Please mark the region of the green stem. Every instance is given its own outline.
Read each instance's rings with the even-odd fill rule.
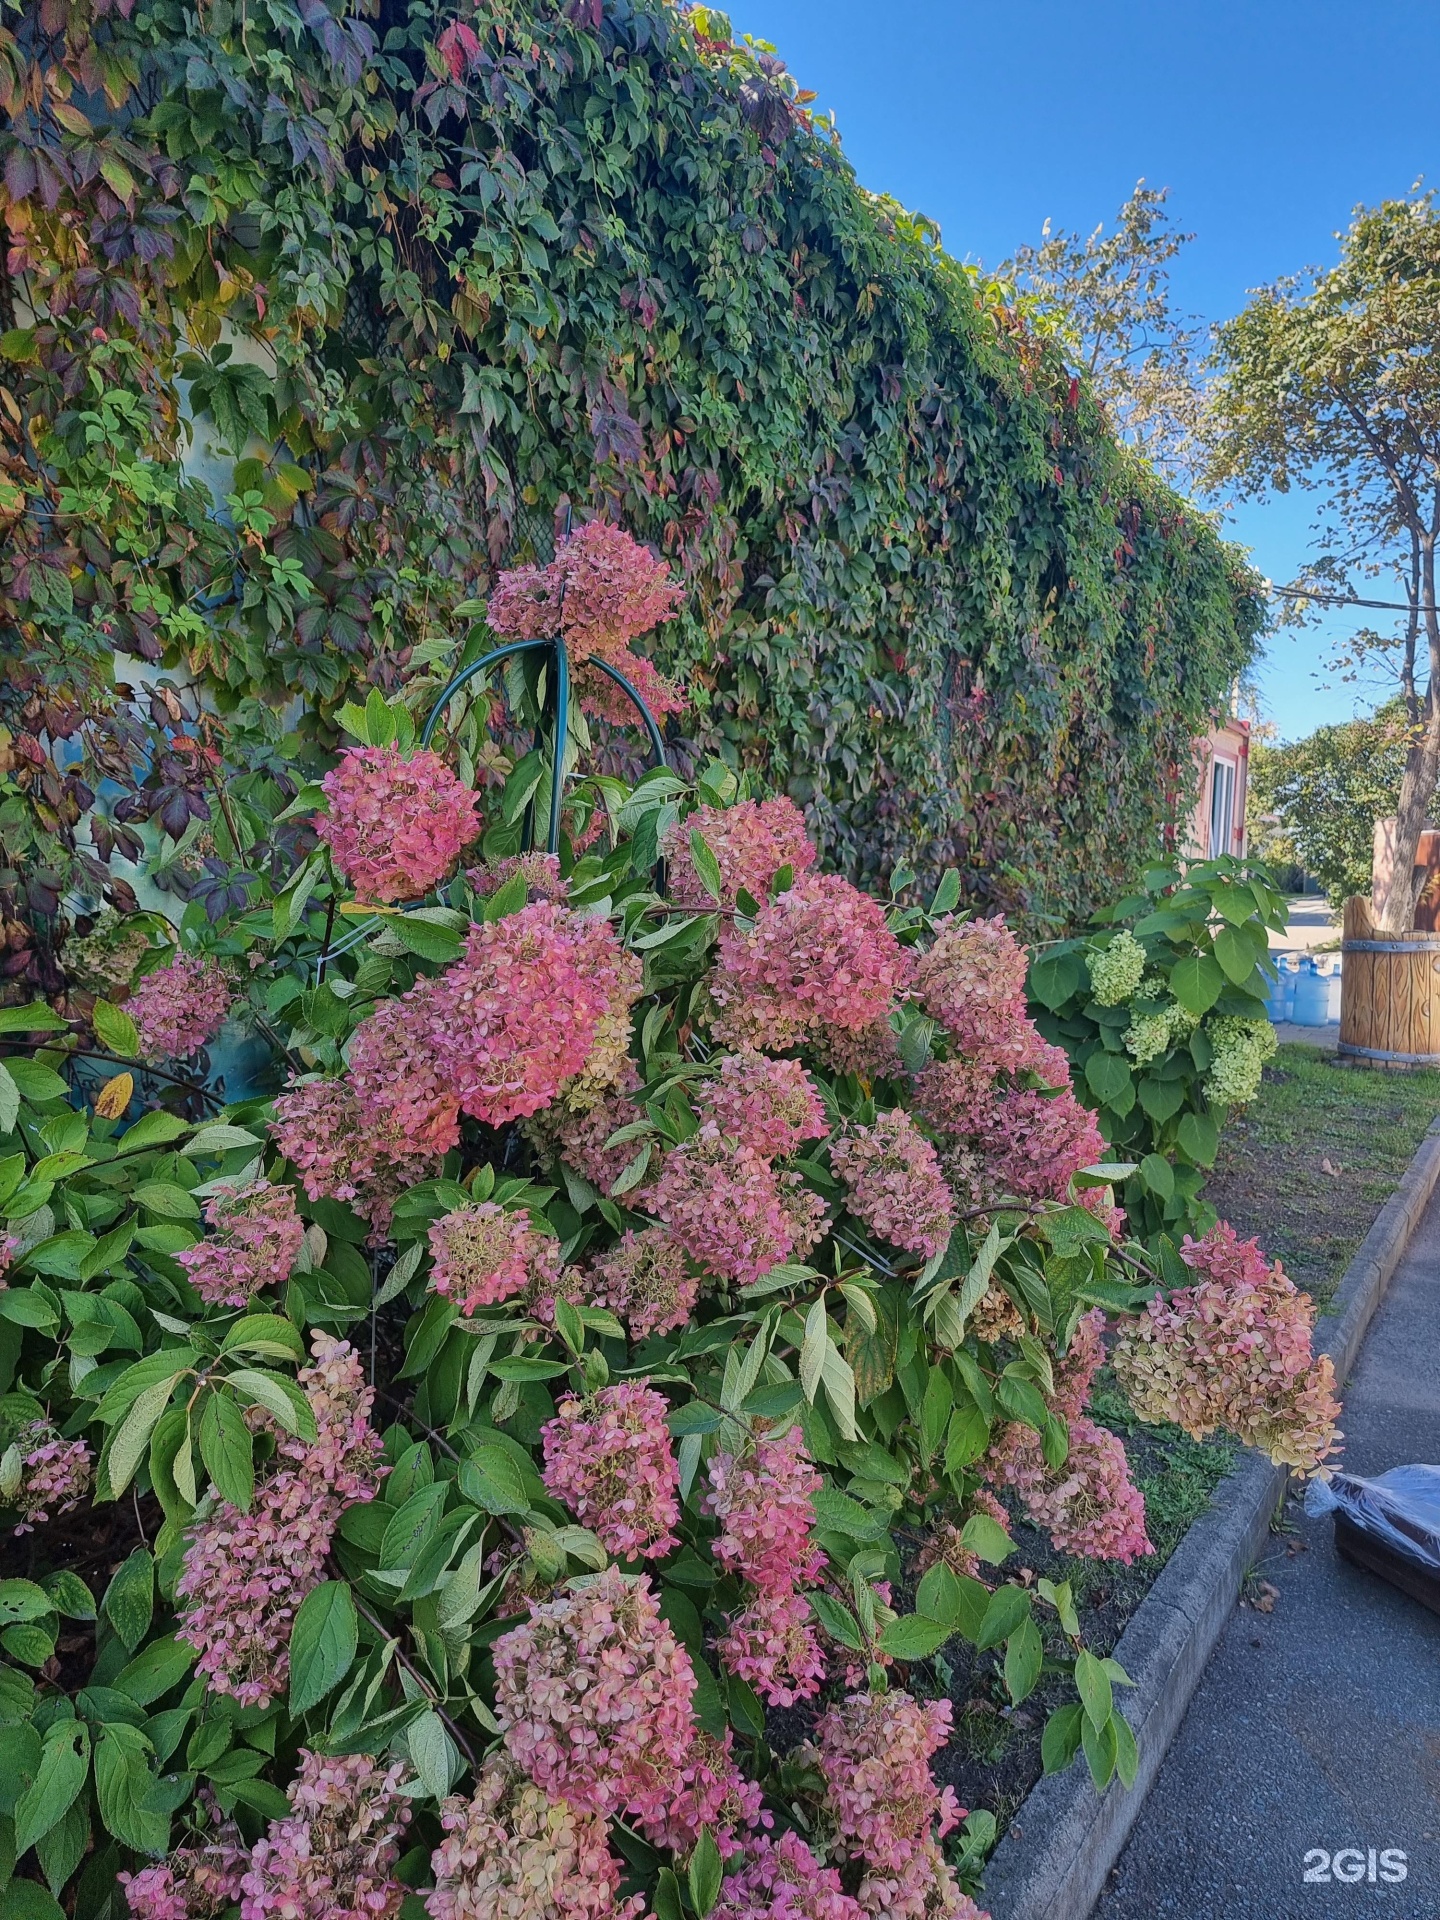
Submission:
[[[399,1636],[384,1625],[355,1593],[343,1571],[332,1559],[328,1563],[331,1572],[350,1586],[357,1612],[386,1642],[394,1642],[395,1657],[416,1682],[432,1708],[450,1733],[472,1770],[479,1771],[476,1755],[466,1736],[447,1710],[432,1684],[408,1656],[399,1643]]]

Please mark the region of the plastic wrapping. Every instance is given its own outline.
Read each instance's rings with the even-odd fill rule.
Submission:
[[[1410,1463],[1369,1479],[1335,1472],[1328,1480],[1313,1480],[1306,1492],[1305,1508],[1313,1516],[1334,1513],[1337,1549],[1348,1559],[1375,1572],[1436,1611],[1440,1611],[1440,1466]]]

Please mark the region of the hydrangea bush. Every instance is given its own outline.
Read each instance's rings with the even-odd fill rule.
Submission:
[[[1184,1232],[1201,1233],[1216,1223],[1201,1193],[1227,1111],[1254,1100],[1277,1042],[1265,1006],[1274,971],[1268,955],[1268,931],[1285,925],[1285,905],[1264,867],[1227,857],[1187,867],[1162,866],[1147,870],[1141,888],[1097,919],[1095,932],[1039,948],[1027,974],[1031,1007],[1041,1031],[1068,1054],[1079,1094],[1094,1110],[1109,1151],[1135,1166],[1118,1190],[1133,1230],[1150,1243],[1172,1284],[1183,1279],[1176,1245]]]
[[[1221,1423],[1306,1471],[1334,1445],[1332,1382],[1311,1358],[1309,1303],[1221,1230],[1186,1248],[1175,1292],[1158,1291],[1111,1190],[1127,1178],[1024,1002],[1026,956],[1002,922],[959,920],[953,874],[927,908],[878,901],[819,869],[795,807],[751,798],[729,768],[571,782],[557,860],[524,854],[525,764],[478,798],[469,848],[407,714],[376,699],[346,722],[366,750],[363,819],[339,777],[318,851],[216,939],[280,1052],[286,1085],[200,1121],[163,1106],[128,1119],[80,1109],[62,1072],[77,1035],[43,1005],[0,1019],[44,1044],[10,1063],[0,1170],[8,1262],[0,1295],[0,1498],[29,1550],[29,1575],[0,1583],[0,1711],[20,1768],[13,1813],[19,1869],[89,1920],[120,1886],[136,1920],[495,1917],[969,1916],[993,1817],[959,1808],[943,1779],[950,1712],[931,1663],[957,1635],[991,1658],[1017,1705],[1049,1674],[1074,1681],[1045,1731],[1048,1767],[1084,1757],[1099,1787],[1136,1769],[1118,1665],[1085,1647],[1068,1587],[1012,1575],[1012,1520],[1027,1515],[1063,1549],[1126,1562],[1150,1549],[1121,1446],[1086,1410],[1108,1346],[1141,1411],[1204,1431]],[[598,579],[568,578],[564,605],[591,660],[617,651],[670,605],[647,570],[598,537]],[[376,879],[370,819],[442,885],[407,912]],[[497,623],[547,620],[551,580],[523,576],[493,610]],[[66,1542],[91,1508],[120,1550],[68,1564]]]

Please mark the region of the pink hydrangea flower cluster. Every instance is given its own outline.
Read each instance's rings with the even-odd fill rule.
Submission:
[[[440,1066],[432,1040],[439,981],[423,975],[405,995],[385,1000],[356,1028],[348,1047],[348,1080],[365,1126],[377,1128],[382,1137],[403,1141],[408,1151],[442,1156],[460,1142],[460,1099]]]
[[[493,1753],[480,1765],[472,1798],[451,1797],[441,1803],[440,1820],[446,1836],[430,1858],[436,1886],[423,1897],[431,1920],[558,1920],[637,1920],[646,1905],[641,1894],[617,1902],[621,1873],[607,1842],[607,1822],[602,1815],[552,1798],[525,1777],[503,1753]]]
[[[1330,1356],[1312,1354],[1313,1310],[1309,1296],[1297,1289],[1278,1263],[1268,1264],[1255,1241],[1241,1242],[1232,1227],[1222,1222],[1197,1243],[1186,1236],[1181,1257],[1201,1277],[1197,1284],[1151,1300],[1144,1314],[1123,1329],[1112,1356],[1116,1374],[1142,1420],[1173,1422],[1198,1439],[1221,1427],[1303,1475],[1316,1472],[1337,1448],[1339,1407]]]
[[[894,1078],[904,1072],[896,1035],[887,1018],[851,1032],[833,1028],[817,1036],[813,1042],[816,1053],[834,1072],[851,1074],[863,1079]]]
[[[384,1238],[396,1197],[411,1185],[438,1172],[439,1156],[433,1151],[411,1143],[394,1128],[379,1125],[374,1115],[363,1113],[349,1080],[314,1080],[294,1083],[274,1101],[273,1135],[282,1155],[296,1167],[309,1198],[347,1201],[371,1224],[373,1240]]]
[[[875,1125],[856,1129],[831,1146],[831,1165],[847,1190],[848,1207],[888,1244],[932,1258],[948,1245],[954,1221],[952,1200],[936,1150],[905,1111],[898,1109],[878,1114]]]
[[[1065,1080],[1054,1091],[1032,1087],[1006,1087],[995,1083],[988,1068],[947,1060],[927,1067],[916,1082],[916,1103],[923,1116],[941,1132],[976,1149],[968,1163],[971,1182],[983,1189],[976,1197],[983,1201],[1004,1195],[1041,1199],[1063,1199],[1074,1173],[1103,1159],[1105,1148],[1094,1114],[1080,1104]],[[953,1185],[960,1185],[955,1164],[945,1156]]]
[[[641,990],[642,962],[621,948],[608,922],[576,914],[550,900],[539,900],[501,920],[472,927],[463,959],[440,975],[423,978],[403,997],[383,1002],[356,1031],[349,1049],[349,1082],[360,1119],[377,1138],[412,1154],[441,1155],[458,1143],[461,1111],[493,1125],[534,1114],[557,1097],[581,1111],[599,1103],[627,1073],[631,1006]]]
[[[126,1010],[136,1025],[142,1058],[159,1060],[187,1058],[215,1037],[228,1014],[235,990],[222,963],[207,956],[176,952],[168,963],[144,975],[126,1000]]]
[[[861,1880],[856,1896],[861,1912],[881,1920],[989,1920],[960,1887],[937,1842],[926,1839],[903,1868],[887,1869],[870,1868]]]
[[[534,1269],[521,1303],[525,1313],[546,1327],[554,1327],[556,1301],[562,1298],[576,1308],[588,1304],[582,1270],[575,1266],[560,1266],[553,1267],[541,1266]]]
[[[467,1113],[493,1126],[532,1114],[552,1101],[564,1082],[586,1067],[601,1019],[624,994],[629,973],[610,923],[541,900],[501,919],[472,928],[463,958],[437,978],[429,1003],[432,1014],[429,1035],[437,1070]]]
[[[489,899],[518,874],[523,876],[530,898],[542,898],[563,903],[567,896],[569,886],[562,876],[558,856],[537,849],[522,854],[507,856],[468,870],[465,877],[476,898]]]
[[[1081,1317],[1076,1325],[1066,1352],[1053,1363],[1054,1390],[1051,1406],[1061,1418],[1075,1418],[1087,1409],[1094,1377],[1105,1361],[1104,1333],[1105,1317],[1103,1310],[1097,1307]]]
[[[618,727],[634,727],[638,720],[636,710],[626,694],[591,661],[580,664],[576,670],[575,681],[585,713],[597,716]],[[610,662],[624,674],[657,721],[672,713],[684,713],[689,703],[646,657],[628,651],[612,658]]]
[[[134,1920],[210,1920],[239,1903],[242,1920],[386,1920],[394,1920],[406,1891],[391,1873],[399,1855],[398,1839],[411,1817],[409,1800],[400,1790],[404,1768],[363,1755],[326,1757],[301,1749],[299,1773],[289,1789],[290,1810],[249,1850],[233,1822],[216,1820],[208,1836],[176,1850],[164,1861],[118,1877]]]
[[[481,830],[477,798],[432,750],[407,753],[394,746],[347,748],[321,783],[330,811],[315,818],[315,829],[361,900],[388,904],[420,898],[447,876],[460,852]]]
[[[812,1078],[797,1061],[770,1058],[748,1047],[721,1057],[716,1076],[699,1084],[694,1100],[702,1115],[712,1120],[722,1135],[744,1144],[765,1159],[783,1158],[797,1150],[804,1141],[823,1138],[828,1130],[824,1109]]]
[[[317,1438],[309,1443],[283,1432],[277,1437],[276,1470],[258,1485],[251,1511],[244,1513],[222,1499],[190,1531],[177,1587],[178,1636],[199,1652],[197,1667],[213,1692],[233,1696],[243,1705],[265,1706],[283,1690],[288,1673],[290,1629],[300,1602],[323,1579],[325,1559],[342,1511],[351,1504],[373,1498],[381,1479],[380,1441],[368,1422],[374,1393],[364,1386],[360,1360],[349,1345],[318,1332],[311,1341],[316,1361],[299,1375],[317,1423]]]
[[[858,1895],[862,1909],[922,1917],[929,1911],[949,1909],[930,1899],[944,1861],[935,1843],[964,1818],[951,1788],[937,1789],[930,1768],[930,1756],[947,1743],[951,1731],[952,1709],[948,1700],[922,1704],[901,1689],[880,1693],[857,1693],[829,1709],[816,1724],[813,1743],[802,1750],[825,1780],[824,1813],[841,1852],[864,1863],[868,1876]]]
[[[862,1920],[863,1910],[843,1889],[838,1871],[822,1865],[797,1834],[789,1830],[776,1839],[764,1834],[747,1845],[737,1867],[726,1877],[710,1920]]]
[[[771,1816],[763,1811],[761,1788],[742,1774],[733,1756],[733,1732],[727,1727],[722,1740],[697,1727],[690,1753],[681,1767],[672,1794],[663,1807],[646,1821],[644,1830],[651,1843],[684,1856],[696,1844],[703,1829],[709,1828],[723,1858],[730,1858],[741,1846],[740,1830],[771,1824]]]
[[[548,1601],[531,1605],[531,1618],[495,1642],[496,1712],[510,1754],[546,1793],[603,1815],[629,1810],[644,1822],[663,1818],[695,1739],[692,1700],[696,1681],[689,1657],[662,1618],[647,1575],[631,1579],[613,1567]]]
[[[587,1276],[587,1291],[592,1305],[610,1310],[625,1323],[633,1340],[674,1331],[685,1324],[698,1297],[699,1285],[683,1250],[663,1227],[656,1226],[626,1232],[619,1243],[597,1261]]]
[[[0,1234],[0,1276],[7,1271],[21,1251],[22,1243],[18,1236],[7,1232]]]
[[[207,1305],[244,1308],[262,1286],[286,1281],[299,1254],[305,1231],[290,1189],[261,1180],[240,1189],[223,1188],[206,1201],[205,1220],[212,1231],[192,1247],[180,1250],[175,1259],[188,1273],[193,1286]]]
[[[1074,1173],[1104,1158],[1104,1143],[1094,1116],[1074,1097],[1065,1052],[1046,1042],[1026,1013],[1025,986],[1027,962],[1024,951],[1000,918],[949,923],[916,965],[916,988],[927,1011],[947,1028],[952,1056],[925,1069],[916,1083],[916,1106],[946,1140],[942,1163],[953,1190],[982,1205],[1002,1197],[1064,1199]],[[1117,1232],[1124,1218],[1104,1194],[1086,1203]]]
[[[314,1440],[306,1441],[286,1435],[280,1436],[277,1452],[295,1461],[340,1509],[373,1499],[388,1468],[381,1462],[382,1442],[370,1423],[375,1391],[365,1385],[361,1358],[350,1344],[317,1330],[311,1337],[313,1363],[299,1372],[299,1383],[309,1401],[318,1429]]]
[[[133,1875],[122,1871],[118,1877],[134,1920],[211,1920],[242,1899],[242,1878],[250,1857],[238,1829],[229,1821],[216,1825],[208,1835],[174,1851],[165,1861],[146,1866]]]
[[[405,1768],[367,1754],[324,1756],[301,1749],[299,1772],[289,1791],[290,1813],[269,1825],[267,1835],[255,1843],[242,1883],[241,1920],[395,1920],[407,1890],[394,1876],[400,1837],[411,1818],[411,1803],[401,1790]]]
[[[915,1088],[915,1106],[934,1128],[955,1139],[974,1139],[998,1132],[997,1117],[1003,1089],[997,1085],[994,1073],[986,1066],[957,1059],[930,1063],[917,1077]]]
[[[802,1256],[823,1233],[827,1214],[819,1197],[803,1187],[799,1175],[780,1173],[752,1146],[723,1142],[714,1121],[707,1121],[697,1133],[667,1155],[653,1183],[644,1192],[643,1205],[667,1226],[674,1241],[714,1278],[743,1285],[758,1279],[777,1263]]]
[[[778,1435],[761,1435],[740,1454],[717,1452],[708,1463],[709,1491],[702,1500],[702,1510],[720,1520],[720,1532],[712,1550],[720,1564],[766,1593],[784,1593],[817,1580],[825,1562],[810,1540],[814,1519],[812,1496],[824,1483],[807,1454],[802,1429],[797,1425]]]
[[[18,1433],[15,1443],[21,1454],[21,1481],[11,1503],[21,1517],[13,1532],[19,1535],[75,1509],[87,1493],[92,1481],[92,1454],[84,1439],[65,1440],[50,1422],[42,1419],[30,1422]]]
[[[1018,1493],[1032,1522],[1047,1531],[1058,1551],[1126,1564],[1155,1551],[1147,1536],[1144,1497],[1132,1481],[1124,1448],[1118,1437],[1080,1413],[1069,1416],[1069,1453],[1059,1469],[1050,1468],[1044,1458],[1040,1436],[1030,1427],[1014,1422],[1002,1428],[985,1461],[995,1482]]]
[[[801,1259],[823,1238],[829,1226],[829,1215],[825,1204],[818,1194],[805,1188],[799,1172],[789,1171],[777,1173],[781,1207],[786,1219],[790,1240],[790,1258]]]
[[[135,1920],[193,1920],[205,1920],[239,1898],[238,1875],[233,1889],[212,1897],[208,1886],[193,1885],[187,1870],[186,1849],[178,1852],[171,1860],[144,1868],[134,1875],[121,1871],[117,1877],[125,1892],[128,1907]]]
[[[810,1539],[814,1518],[811,1497],[824,1483],[808,1457],[800,1427],[793,1426],[782,1434],[758,1437],[739,1454],[717,1453],[708,1464],[710,1487],[701,1507],[721,1522],[713,1553],[722,1566],[745,1579],[757,1591],[746,1607],[732,1619],[717,1649],[724,1667],[753,1685],[771,1705],[788,1705],[817,1693],[826,1667],[807,1602],[800,1589],[819,1580],[826,1563]]]
[[[1066,1354],[1055,1362],[1052,1408],[1069,1426],[1069,1453],[1059,1469],[1052,1469],[1045,1460],[1040,1434],[1022,1423],[1009,1423],[999,1430],[984,1465],[995,1483],[1019,1493],[1031,1521],[1048,1532],[1058,1551],[1128,1563],[1155,1551],[1147,1536],[1144,1498],[1132,1480],[1122,1441],[1086,1416],[1092,1380],[1104,1360],[1104,1313],[1097,1307],[1078,1321]]]
[[[600,518],[583,524],[558,546],[555,558],[548,565],[515,567],[503,573],[487,605],[492,631],[519,639],[549,638],[561,632],[577,665],[598,654],[625,670],[629,662],[623,656],[628,643],[672,618],[683,594],[665,566],[621,528]]]
[[[615,1089],[633,1082],[634,1070],[629,1051],[632,1025],[631,1011],[642,992],[643,964],[640,955],[617,949],[613,968],[607,976],[608,1001],[598,1021],[583,1069],[560,1087],[557,1097],[559,1106],[584,1113],[604,1101]]]
[[[613,1146],[607,1144],[614,1133],[642,1117],[630,1095],[640,1086],[638,1075],[631,1068],[623,1073],[619,1084],[604,1093],[593,1105],[582,1111],[558,1103],[534,1115],[523,1129],[546,1159],[561,1158],[606,1195],[634,1157],[638,1147],[634,1140]],[[644,1185],[631,1190],[632,1205],[644,1191]]]
[[[1067,1083],[1051,1094],[1037,1088],[1011,1091],[1001,1104],[999,1119],[1003,1148],[993,1156],[998,1174],[1021,1197],[1065,1198],[1073,1174],[1104,1159],[1105,1145],[1094,1114],[1079,1103]]]
[[[663,1557],[679,1544],[679,1475],[666,1422],[669,1406],[663,1395],[639,1382],[621,1382],[603,1387],[586,1399],[567,1398],[541,1430],[544,1453],[543,1477],[547,1490],[598,1536],[607,1551],[621,1559]]]
[[[710,982],[717,1035],[730,1044],[751,1044],[768,1050],[787,1051],[810,1037],[857,1035],[887,1018],[897,992],[909,983],[911,963],[886,923],[884,911],[876,901],[837,875],[809,874],[762,908],[751,927],[732,926],[720,937],[718,964]]]
[[[552,1293],[560,1278],[559,1244],[552,1235],[534,1227],[527,1209],[508,1210],[489,1200],[453,1210],[429,1225],[428,1238],[433,1261],[429,1284],[432,1292],[455,1301],[461,1313],[471,1317],[479,1307],[497,1304],[534,1286]]]
[[[247,1515],[222,1500],[191,1532],[177,1589],[178,1635],[200,1654],[197,1666],[212,1692],[231,1695],[243,1705],[267,1706],[283,1689],[288,1671],[288,1640],[294,1615],[305,1595],[320,1583],[338,1515],[297,1470],[286,1467],[257,1489],[252,1510]]]
[[[941,922],[931,947],[918,959],[914,987],[926,1011],[945,1028],[954,1046],[965,1054],[998,1064],[996,1054],[1004,1054],[1007,1038],[1016,1026],[1030,1026],[1026,1010],[1027,955],[1006,925],[1002,914],[992,918]]]
[[[789,1706],[815,1695],[826,1677],[825,1661],[804,1594],[796,1591],[760,1592],[746,1607],[732,1617],[716,1648],[723,1668],[747,1682],[772,1706]]]
[[[716,903],[700,881],[691,850],[691,832],[698,831],[714,856],[720,871],[722,891],[721,904],[727,911],[736,908],[738,892],[746,891],[758,906],[765,903],[776,874],[787,864],[796,880],[811,870],[817,857],[800,810],[789,798],[779,797],[760,802],[748,800],[727,808],[703,805],[666,829],[661,845],[669,863],[669,887],[676,903],[698,911],[710,910]]]

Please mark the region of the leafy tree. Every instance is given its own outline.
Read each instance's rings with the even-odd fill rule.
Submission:
[[[1169,264],[1194,235],[1173,230],[1166,205],[1169,189],[1148,188],[1142,178],[1119,211],[1111,233],[1098,225],[1088,237],[1045,226],[1040,246],[1021,245],[999,273],[1056,320],[1076,360],[1084,366],[1122,437],[1184,489],[1193,491],[1203,466],[1202,324],[1174,310],[1169,287]]]
[[[1371,876],[1374,821],[1396,811],[1407,753],[1407,724],[1402,704],[1396,700],[1369,717],[1319,729],[1302,740],[1281,745],[1252,744],[1249,788],[1250,844],[1260,856],[1273,862],[1294,860],[1316,878],[1337,908],[1349,895],[1369,892]]]
[[[1248,496],[1300,486],[1315,491],[1321,509],[1316,557],[1300,583],[1319,594],[1398,600],[1402,613],[1392,633],[1365,630],[1351,638],[1350,656],[1385,649],[1397,659],[1401,705],[1409,727],[1398,799],[1397,847],[1392,879],[1374,901],[1378,923],[1395,932],[1411,925],[1415,904],[1414,857],[1440,773],[1440,620],[1436,600],[1436,544],[1440,537],[1440,228],[1432,192],[1356,210],[1336,266],[1287,278],[1261,291],[1239,316],[1219,331],[1214,412],[1217,443],[1210,476]],[[1312,618],[1318,602],[1301,600],[1295,617]]]

